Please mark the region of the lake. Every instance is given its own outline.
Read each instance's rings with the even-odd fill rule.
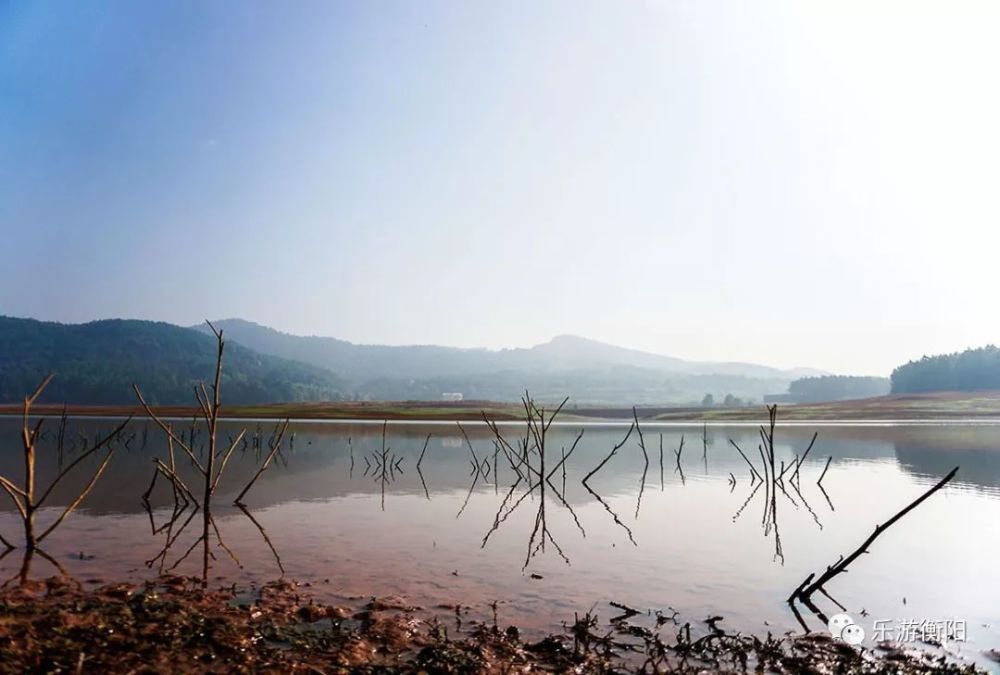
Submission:
[[[226,422],[219,427],[222,441],[246,427],[250,440],[233,454],[213,507],[220,534],[242,567],[219,547],[211,576],[220,583],[257,584],[283,575],[312,585],[310,591],[333,603],[395,594],[426,612],[455,617],[451,605],[463,605],[463,618],[488,618],[495,600],[499,619],[541,634],[592,608],[603,621],[620,612],[607,602],[672,613],[694,622],[722,614],[725,627],[760,634],[800,629],[784,600],[810,572],[820,571],[857,547],[873,530],[958,465],[957,479],[897,523],[827,589],[872,636],[875,621],[965,621],[968,641],[950,644],[952,651],[970,656],[1000,645],[1000,451],[1000,427],[989,423],[833,425],[800,423],[777,426],[776,461],[789,465],[820,432],[794,486],[776,497],[775,527],[766,527],[764,490],[754,491],[748,467],[730,441],[755,454],[759,440],[757,425],[642,425],[648,467],[635,432],[585,485],[581,482],[625,436],[629,424],[557,423],[548,431],[546,472],[555,469],[544,488],[519,479],[503,453],[495,453],[494,435],[484,424],[462,423],[480,468],[457,424],[388,423],[383,441],[382,423],[314,422],[291,424],[278,457],[246,496],[247,514],[230,503],[255,473],[274,430],[274,422]],[[201,532],[197,518],[179,534],[165,557],[154,559],[188,514],[167,528],[175,505],[169,485],[160,479],[145,509],[141,499],[153,475],[152,457],[166,458],[165,437],[155,426],[139,420],[120,437],[114,459],[85,502],[44,544],[45,551],[83,584],[148,578],[171,568]],[[20,483],[23,470],[17,419],[0,419],[0,473]],[[38,521],[50,523],[88,480],[97,460],[87,460],[57,487]],[[112,420],[76,419],[66,425],[63,463],[70,462],[84,440],[115,426]],[[40,448],[39,482],[44,487],[56,472],[58,420],[51,420]],[[0,534],[17,541],[20,523],[8,499],[0,505]],[[17,573],[21,559],[16,551],[0,562],[4,579]],[[198,575],[201,560],[193,554],[172,571]],[[525,428],[520,424],[499,427],[512,444]],[[48,577],[56,569],[37,559],[32,574]],[[557,465],[583,428],[584,434],[563,467]],[[180,462],[189,486],[195,482],[188,462]],[[816,597],[827,613],[837,613],[831,601]],[[803,618],[816,630],[823,624],[808,613]],[[194,448],[205,441],[197,431]]]

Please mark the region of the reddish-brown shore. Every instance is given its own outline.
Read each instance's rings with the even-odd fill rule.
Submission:
[[[891,396],[825,403],[780,405],[780,420],[848,421],[857,420],[1000,419],[1000,390],[976,392],[947,392]],[[481,401],[444,402],[403,401],[399,402],[305,402],[223,407],[222,414],[226,418],[403,420],[422,421],[479,420],[484,413],[494,420],[523,420],[523,409],[516,404]],[[641,418],[675,422],[697,422],[756,421],[767,417],[763,405],[736,408],[639,405],[637,409]],[[36,404],[33,413],[45,415],[60,415],[64,412],[76,416],[145,416],[139,405]],[[577,405],[569,401],[560,419],[624,419],[632,416],[632,406],[609,406]],[[194,406],[161,406],[154,410],[160,416],[188,418],[200,414]],[[17,415],[22,411],[19,404],[0,405],[0,415]]]

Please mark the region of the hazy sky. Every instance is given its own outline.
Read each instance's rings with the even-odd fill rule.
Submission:
[[[330,335],[361,342],[525,347],[564,332],[693,359],[742,360],[878,374],[912,357],[1000,340],[1000,86],[1000,3],[536,2],[198,2],[0,2],[0,234],[4,253],[0,313],[75,322],[108,317],[151,318],[189,325],[206,317],[242,316],[293,333]]]

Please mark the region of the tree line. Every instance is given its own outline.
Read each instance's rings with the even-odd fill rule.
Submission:
[[[1000,349],[992,344],[984,347],[948,354],[933,356],[926,356],[896,368],[891,375],[892,393],[915,393],[937,391],[967,391],[993,389],[1000,389]]]

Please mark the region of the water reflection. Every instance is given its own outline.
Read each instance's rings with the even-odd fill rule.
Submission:
[[[399,592],[432,606],[453,592],[465,603],[508,599],[507,610],[520,621],[562,620],[574,610],[611,597],[640,608],[673,607],[694,615],[723,614],[740,629],[796,628],[782,602],[808,570],[820,568],[949,469],[961,464],[960,482],[916,512],[897,536],[888,537],[837,592],[839,602],[850,609],[937,616],[946,614],[997,625],[990,608],[1000,605],[1000,594],[984,561],[1000,556],[1000,454],[992,449],[1000,438],[998,427],[823,427],[811,453],[803,453],[817,429],[778,425],[775,443],[775,490],[768,489],[729,440],[760,464],[758,429],[744,426],[659,426],[641,422],[642,445],[632,423],[619,425],[552,424],[546,431],[544,471],[533,433],[522,425],[438,424],[292,423],[287,442],[245,498],[246,508],[219,507],[212,521],[227,549],[212,545],[219,573],[250,581],[282,573],[307,581],[332,577],[331,590],[343,595]],[[171,469],[166,441],[134,421],[99,483],[47,546],[47,554],[80,580],[192,569],[192,560],[178,561],[198,534],[186,523],[194,511],[162,476],[149,491],[155,458]],[[229,505],[266,459],[274,425],[250,423],[232,458],[217,500]],[[114,428],[116,421],[70,419],[64,427],[64,467],[86,443]],[[0,419],[0,473],[17,470],[17,421]],[[55,423],[40,444],[39,480],[49,480],[60,472]],[[54,489],[43,517],[50,520],[69,504],[87,479],[69,477]],[[203,426],[184,419],[177,430],[198,456],[206,439]],[[16,514],[8,502],[0,505],[0,534],[14,533]],[[173,468],[190,488],[198,470],[178,454]],[[231,445],[244,424],[222,423],[219,437]],[[21,556],[9,555],[0,564],[4,576],[21,570]]]
[[[1000,431],[995,427],[945,427],[933,429],[833,427],[820,430],[821,455],[815,451],[804,464],[821,471],[828,457],[832,457],[831,474],[862,462],[892,462],[919,481],[939,476],[957,463],[963,466],[959,484],[987,495],[1000,494],[1000,456],[996,451]],[[318,499],[373,492],[365,482],[359,482],[361,457],[380,453],[382,424],[293,424],[297,438],[296,447],[275,457],[280,469],[263,477],[252,495],[255,505],[263,508],[294,499]],[[420,463],[423,485],[416,471],[395,478],[388,493],[430,495],[467,489],[473,473],[469,458],[458,451],[465,443],[457,425],[411,426],[389,424],[388,443],[403,467]],[[115,457],[81,509],[92,514],[121,514],[145,512],[136,482],[139,476],[146,476],[154,456],[166,456],[166,441],[152,437],[143,442],[140,426],[132,443]],[[719,436],[707,446],[708,477],[728,480],[731,472],[741,483],[750,478],[746,463],[734,449],[721,446],[731,438],[744,447],[758,433],[739,427],[717,429]],[[627,426],[587,427],[585,439],[580,442],[576,459],[567,463],[570,478],[597,467],[627,431]],[[601,494],[637,493],[645,460],[634,442],[622,462],[610,462],[600,473]],[[65,455],[71,457],[82,447],[115,427],[110,421],[70,420]],[[16,450],[18,426],[13,420],[3,418],[0,422],[0,473],[15,472],[20,465]],[[262,457],[252,436],[228,469],[234,473],[232,483],[248,482]],[[794,460],[794,448],[806,445],[815,431],[779,426],[778,457],[787,462]],[[59,472],[54,430],[42,436],[39,480],[50,480]],[[51,493],[52,504],[66,506],[83,483],[70,477]],[[555,425],[552,432],[563,446],[572,446],[581,426]],[[464,425],[472,441],[489,443],[493,432],[485,425]],[[665,448],[678,445],[684,430],[675,428],[664,432]],[[169,495],[158,495],[151,502],[153,508],[170,506]],[[566,497],[571,503],[590,499],[571,487]],[[691,471],[689,458],[672,472]],[[294,489],[286,479],[293,475],[302,477]],[[235,433],[233,423],[222,423],[227,434]],[[495,489],[491,478],[476,487]],[[179,467],[182,478],[191,475],[187,466]],[[2,503],[0,511],[11,509],[10,503]],[[266,448],[267,430],[260,438]]]

